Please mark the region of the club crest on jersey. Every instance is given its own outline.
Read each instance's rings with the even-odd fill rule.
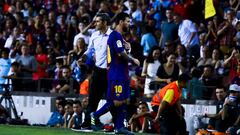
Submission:
[[[121,40],[117,40],[116,45],[117,43],[117,47],[122,47],[122,43]]]

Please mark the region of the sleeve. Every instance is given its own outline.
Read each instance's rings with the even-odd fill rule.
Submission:
[[[73,47],[77,45],[77,36],[75,34],[73,42]]]
[[[90,54],[92,49],[94,48],[93,41],[94,34],[93,33],[89,40],[89,44],[87,48],[87,49],[84,54],[86,55]]]
[[[166,93],[163,98],[163,101],[165,101],[169,103],[169,105],[172,101],[174,96],[174,90],[172,89],[168,89]]]
[[[112,33],[110,37],[109,35],[109,42],[112,42],[113,47],[116,52],[119,53],[123,52],[124,50],[123,38],[122,37],[119,33],[119,35],[116,34],[118,33]],[[113,35],[115,34],[115,36]]]
[[[141,46],[144,46],[145,40],[145,35],[143,35],[141,39]]]
[[[188,20],[187,23],[187,27],[188,27],[190,32],[197,32],[197,31],[196,27],[194,23]]]

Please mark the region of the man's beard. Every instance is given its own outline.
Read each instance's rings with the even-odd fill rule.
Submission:
[[[128,33],[129,32],[129,28],[127,27],[123,27],[122,29],[123,33]]]

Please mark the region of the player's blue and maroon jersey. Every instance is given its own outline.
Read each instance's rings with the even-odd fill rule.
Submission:
[[[127,61],[123,59],[119,56],[117,55],[119,54],[124,51],[125,51],[125,48],[123,43],[123,39],[122,35],[118,32],[117,31],[113,31],[109,36],[107,43],[108,43],[108,67],[109,65],[108,74],[108,79],[111,80],[129,80],[128,65],[128,61]]]

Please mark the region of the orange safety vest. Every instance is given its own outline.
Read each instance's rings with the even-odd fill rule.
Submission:
[[[179,91],[178,85],[177,81],[175,81],[171,83],[162,88],[163,89],[158,90],[158,91],[152,98],[151,104],[152,106],[156,105],[159,106],[167,91],[167,90],[172,89],[174,90],[174,96],[172,102],[170,104],[171,106],[175,104],[179,99],[181,96],[181,92],[182,90]]]
[[[85,79],[80,85],[80,87],[79,94],[84,95],[88,95],[89,93],[89,79]]]

